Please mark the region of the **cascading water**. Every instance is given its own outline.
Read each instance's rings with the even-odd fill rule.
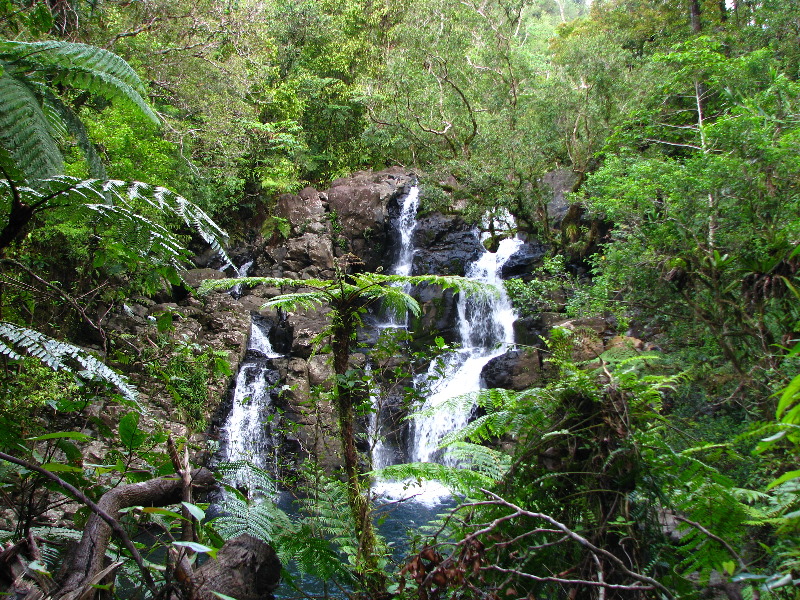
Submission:
[[[412,429],[413,439],[410,450],[411,459],[416,462],[439,462],[452,465],[455,461],[437,448],[445,435],[463,427],[468,423],[473,408],[462,402],[456,404],[463,408],[457,411],[455,406],[448,406],[446,410],[435,410],[448,400],[478,391],[480,387],[480,375],[483,368],[491,359],[504,353],[513,341],[514,314],[509,300],[503,289],[500,273],[503,265],[519,248],[523,242],[516,239],[504,239],[495,253],[486,252],[467,269],[466,277],[471,280],[494,285],[500,293],[496,296],[474,297],[461,294],[458,301],[458,312],[461,347],[459,351],[450,354],[444,358],[444,370],[439,363],[432,363],[427,378],[436,382],[431,386],[430,394],[422,408],[426,415],[416,418]]]
[[[391,274],[406,276],[411,274],[414,253],[413,234],[417,226],[416,215],[419,206],[420,192],[418,185],[413,185],[402,201],[399,215],[396,221],[396,230],[400,238],[399,251],[395,262],[389,270]],[[375,411],[370,416],[369,429],[372,442],[371,446],[372,466],[377,469],[393,464],[396,452],[384,442],[382,400],[377,394],[373,394],[371,399]],[[383,321],[376,324],[377,329],[401,329],[407,327],[408,315],[398,316],[390,312]],[[404,285],[404,291],[409,291],[410,286]]]
[[[251,326],[247,352],[238,372],[235,387],[232,407],[223,429],[226,442],[222,448],[223,459],[228,462],[248,461],[258,467],[274,474],[277,469],[277,453],[279,444],[274,429],[274,418],[273,397],[277,392],[279,376],[270,359],[282,357],[279,353],[274,352],[268,336],[255,318]],[[232,485],[250,487],[248,481],[240,481],[235,476]]]
[[[461,294],[457,304],[461,348],[432,363],[427,374],[420,377],[434,382],[422,408],[427,416],[416,418],[412,426],[408,454],[413,462],[438,462],[453,465],[456,460],[439,450],[439,446],[445,435],[465,426],[470,419],[472,407],[459,403],[463,410],[454,410],[450,406],[442,410],[436,410],[448,400],[480,390],[480,375],[483,368],[491,359],[505,352],[509,344],[513,343],[513,309],[504,291],[500,275],[503,264],[522,246],[522,241],[515,239],[502,240],[496,253],[486,252],[466,269],[466,277],[472,280],[493,285],[497,288],[499,294],[476,298]],[[412,241],[420,192],[415,186],[404,200],[397,225],[400,236],[400,248],[397,261],[391,269],[392,273],[406,275],[411,273],[414,251]],[[371,429],[377,440],[373,445],[373,467],[380,468],[391,464],[395,454],[381,441],[380,433],[381,415],[377,398],[372,398],[377,409],[371,423]],[[380,481],[375,483],[374,492],[385,497],[397,498],[409,496],[408,483]],[[441,486],[428,485],[420,492],[410,491],[419,501],[430,504],[445,500],[450,493]],[[405,318],[401,323],[391,319],[378,327],[405,327],[407,322]]]
[[[416,227],[416,215],[419,204],[420,192],[419,187],[415,185],[409,191],[403,201],[397,223],[397,229],[400,236],[400,247],[397,260],[390,270],[391,274],[409,276],[412,270],[414,250],[413,241],[413,234]],[[385,324],[379,325],[383,327],[407,327],[407,314],[400,317],[390,313]],[[403,285],[404,291],[408,292],[409,286]]]

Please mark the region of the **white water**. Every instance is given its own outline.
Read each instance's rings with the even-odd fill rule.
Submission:
[[[273,425],[270,419],[273,387],[269,380],[272,368],[268,359],[280,357],[273,349],[267,335],[254,321],[251,326],[248,348],[250,357],[243,360],[238,373],[234,392],[233,405],[223,428],[226,433],[227,443],[224,448],[224,460],[228,462],[246,460],[260,468],[274,473],[277,463],[278,442],[274,439]],[[240,481],[236,477],[232,484],[249,486],[247,481]]]
[[[522,241],[515,239],[502,240],[496,253],[486,252],[466,270],[466,278],[495,286],[498,294],[477,299],[460,293],[457,307],[461,349],[433,362],[424,378],[432,383],[429,395],[422,408],[424,415],[417,417],[412,424],[409,454],[412,462],[437,462],[453,466],[456,460],[440,449],[441,441],[446,435],[467,425],[473,410],[473,402],[467,397],[480,389],[480,375],[483,368],[491,359],[504,353],[513,341],[513,324],[515,316],[509,300],[504,291],[500,274],[503,264],[522,246]],[[421,485],[407,481],[377,481],[372,488],[375,493],[385,498],[395,500],[411,498],[428,506],[450,499],[450,491],[439,483],[427,482]],[[411,243],[418,200],[406,198],[399,222],[401,241],[400,257],[392,272],[402,274],[410,274],[414,249]],[[391,454],[380,440],[379,414],[372,418],[372,430],[378,438],[373,447],[373,466],[377,469],[391,464]],[[399,326],[393,322],[381,326]]]
[[[397,261],[390,270],[391,274],[406,276],[411,275],[413,263],[414,248],[413,243],[413,234],[417,224],[416,215],[419,205],[420,191],[418,186],[414,185],[404,199],[398,221],[398,231],[400,235],[400,249]],[[407,327],[408,321],[408,314],[399,316],[389,313],[386,322],[378,325],[380,327]],[[410,289],[410,285],[403,285],[403,291],[408,292]]]
[[[457,464],[455,458],[439,448],[445,436],[467,425],[474,409],[472,394],[481,388],[480,377],[483,367],[492,359],[504,353],[513,342],[514,313],[499,276],[502,266],[522,244],[521,240],[507,239],[502,241],[496,253],[487,252],[468,268],[466,278],[496,286],[499,295],[483,298],[473,298],[461,293],[458,303],[461,349],[446,356],[443,363],[444,369],[434,361],[427,376],[434,382],[430,389],[430,394],[421,409],[424,415],[416,417],[412,429],[411,460],[415,462],[437,462],[451,466]],[[427,503],[442,501],[450,497],[450,491],[439,485],[422,489],[420,500]]]
[[[403,200],[397,222],[397,228],[400,235],[400,247],[397,260],[389,270],[390,274],[406,276],[411,275],[414,255],[413,234],[417,226],[416,215],[419,206],[420,192],[418,185],[413,185]],[[371,444],[371,455],[373,468],[378,469],[388,466],[394,463],[395,452],[385,443],[382,428],[381,410],[383,400],[375,389],[371,396],[372,405],[374,409],[369,418],[369,428]],[[407,329],[408,319],[408,314],[400,316],[389,313],[382,322],[375,325],[380,329]],[[403,291],[410,291],[410,285],[403,285]]]

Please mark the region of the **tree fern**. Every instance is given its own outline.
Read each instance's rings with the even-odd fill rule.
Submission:
[[[183,246],[167,228],[147,217],[141,210],[142,205],[149,207],[155,212],[179,217],[216,251],[224,253],[222,245],[226,239],[226,234],[204,211],[181,196],[165,188],[152,186],[139,182],[107,181],[60,176],[53,176],[38,182],[37,187],[17,186],[12,190],[9,180],[0,180],[0,190],[9,193],[16,192],[22,202],[41,211],[46,208],[66,211],[71,219],[83,215],[86,220],[94,216],[104,222],[107,227],[113,226],[121,229],[121,235],[126,240],[125,249],[142,257],[163,258],[167,263],[177,264],[186,260]]]
[[[92,172],[99,175],[98,161],[81,122],[69,115],[69,111],[51,91],[56,84],[83,90],[111,101],[122,100],[133,106],[143,115],[155,123],[160,121],[144,99],[144,86],[135,72],[122,58],[106,50],[87,45],[60,41],[32,42],[0,41],[0,96],[4,100],[0,107],[0,143],[13,158],[14,162],[25,174],[25,178],[32,181],[42,179],[60,173],[63,167],[63,160],[58,144],[59,132],[67,131],[75,133],[81,147],[86,153]]]
[[[217,506],[222,514],[213,521],[215,530],[225,539],[230,539],[246,533],[267,543],[273,543],[278,536],[290,536],[297,532],[297,528],[288,515],[277,506],[271,497],[260,497],[254,500],[248,498],[234,488],[228,488],[225,499]]]
[[[479,470],[473,470],[464,464],[454,467],[436,463],[407,463],[388,466],[373,472],[373,475],[381,479],[404,481],[408,482],[410,496],[414,494],[414,481],[437,481],[458,495],[472,497],[479,489],[493,486],[497,481]]]
[[[0,76],[0,97],[4,100],[0,105],[0,144],[8,153],[0,165],[6,168],[11,166],[18,167],[28,178],[37,179],[60,173],[63,169],[63,158],[50,123],[42,108],[38,97],[30,83],[21,81],[5,73]]]
[[[79,347],[54,339],[37,331],[5,322],[0,322],[0,353],[14,360],[20,360],[23,352],[39,359],[53,369],[75,370],[80,367],[79,374],[85,377],[102,379],[114,386],[130,401],[137,402],[137,393],[134,387],[129,384],[126,378],[119,374]]]

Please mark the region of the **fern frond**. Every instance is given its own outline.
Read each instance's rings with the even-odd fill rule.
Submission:
[[[219,280],[204,280],[198,289],[198,293],[205,295],[213,291],[225,291],[239,285],[247,287],[253,287],[261,285],[269,287],[308,287],[314,289],[326,289],[332,285],[331,281],[312,279],[304,280],[285,278],[263,277],[244,277]]]
[[[271,499],[265,498],[260,501],[248,501],[231,494],[218,506],[223,515],[214,519],[213,524],[218,533],[225,539],[231,539],[240,535],[248,534],[270,544],[278,535],[289,535],[296,532],[297,528],[287,514],[275,505]]]
[[[515,413],[508,411],[498,411],[498,412],[487,414],[475,419],[459,430],[448,433],[441,439],[440,447],[447,447],[452,444],[466,440],[474,442],[483,442],[503,435],[507,433],[511,430],[511,425],[515,420]]]
[[[52,129],[48,118],[43,111],[39,100],[30,85],[11,76],[4,72],[0,77],[0,119],[0,145],[12,156],[16,164],[28,179],[41,179],[63,171],[63,158],[55,140],[55,133]]]
[[[280,295],[265,302],[262,308],[274,307],[289,311],[301,309],[310,310],[314,310],[327,302],[328,298],[323,292],[313,291],[307,292],[299,292]]]
[[[398,287],[386,286],[382,286],[375,288],[368,288],[364,289],[363,295],[369,302],[377,300],[381,300],[383,303],[384,310],[398,317],[402,317],[408,313],[412,313],[415,317],[421,315],[421,308],[418,302],[407,293]]]
[[[372,473],[376,478],[403,481],[408,481],[410,486],[416,481],[422,480],[431,481],[437,481],[459,495],[467,496],[482,488],[490,487],[495,483],[494,479],[481,472],[461,467],[452,467],[436,463],[407,463],[385,467]],[[409,495],[413,494],[412,487]]]
[[[54,370],[64,369],[69,371],[74,370],[75,365],[82,367],[78,374],[88,378],[97,378],[105,381],[114,386],[130,401],[137,402],[137,392],[125,378],[79,347],[53,339],[37,331],[0,321],[0,353],[16,360],[22,358],[20,351],[37,358]]]
[[[70,107],[65,104],[61,99],[50,91],[46,89],[43,93],[43,109],[46,114],[51,114],[50,123],[54,129],[63,128],[61,134],[66,138],[69,134],[73,135],[86,160],[89,171],[89,176],[94,179],[107,179],[106,169],[98,152],[88,135],[85,125]]]
[[[512,463],[511,457],[503,452],[484,446],[467,442],[459,441],[451,443],[447,446],[449,457],[455,460],[460,468],[465,468],[483,475],[495,482],[501,480],[506,474]]]
[[[501,292],[494,286],[484,283],[457,276],[422,275],[416,276],[391,275],[379,273],[361,273],[353,276],[354,283],[360,287],[368,285],[435,285],[445,289],[450,289],[461,292],[474,297],[496,297]]]
[[[9,41],[0,41],[0,59],[8,64],[24,70],[32,69],[37,72],[46,74],[61,83],[99,95],[109,100],[124,99],[138,108],[142,114],[155,123],[159,123],[158,118],[143,99],[145,88],[140,78],[125,60],[113,53],[98,47],[77,43],[61,41],[27,42]]]
[[[215,250],[224,254],[222,245],[227,238],[226,233],[198,207],[172,191],[138,182],[106,181],[91,179],[84,180],[66,176],[53,176],[39,182],[36,187],[18,186],[18,191],[23,201],[31,205],[44,205],[55,208],[68,208],[71,215],[99,216],[107,225],[120,227],[127,242],[126,249],[141,256],[162,256],[166,262],[175,264],[186,261],[183,246],[169,230],[147,218],[134,204],[142,202],[159,212],[178,216]],[[0,188],[8,188],[8,182],[0,179]]]

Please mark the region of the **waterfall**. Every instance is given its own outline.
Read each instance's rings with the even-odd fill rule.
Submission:
[[[417,225],[416,218],[420,197],[420,188],[415,184],[410,189],[401,202],[399,215],[396,221],[396,229],[400,239],[399,250],[394,263],[388,270],[390,274],[407,276],[411,274],[414,254],[413,235]],[[396,451],[386,443],[383,428],[384,423],[382,407],[382,400],[377,389],[372,388],[371,401],[374,411],[370,414],[368,427],[371,441],[371,455],[373,468],[378,469],[395,463]],[[382,322],[378,322],[375,326],[379,329],[401,329],[407,327],[408,315],[398,316],[390,312]],[[409,285],[403,285],[403,290],[407,292],[411,289]]]
[[[252,265],[254,261],[250,260],[238,267],[233,266],[236,271],[236,278],[242,278],[247,277],[249,270]],[[239,298],[242,294],[242,284],[237,284],[228,292],[235,298]]]
[[[450,406],[440,408],[450,400],[480,390],[480,372],[491,359],[504,353],[513,341],[514,313],[510,302],[504,291],[500,275],[503,265],[523,245],[519,239],[506,239],[500,242],[496,253],[485,252],[467,268],[465,276],[471,280],[493,285],[497,288],[499,295],[475,298],[460,293],[457,306],[460,349],[432,362],[427,372],[414,383],[419,389],[422,379],[435,382],[429,386],[429,394],[422,408],[427,415],[415,418],[411,428],[408,455],[413,462],[438,462],[452,466],[456,461],[438,448],[444,436],[467,425],[473,409],[467,402],[457,402],[459,411]],[[414,251],[412,238],[416,223],[416,215],[419,199],[419,191],[416,185],[404,199],[397,225],[400,236],[400,248],[397,259],[390,272],[403,275],[411,274]],[[373,405],[377,408],[370,420],[370,431],[374,438],[372,457],[374,469],[392,465],[393,451],[382,442],[380,398],[373,397]],[[380,496],[397,499],[409,496],[409,482],[377,481],[373,490]],[[434,504],[450,497],[449,491],[437,484],[427,484],[422,491],[413,494],[420,503]],[[405,327],[408,321],[406,316],[401,322],[391,318],[378,327]]]
[[[514,315],[510,302],[504,291],[500,274],[503,264],[518,250],[522,242],[516,239],[504,239],[495,253],[486,252],[467,268],[466,277],[472,280],[493,285],[498,289],[500,295],[474,298],[461,293],[457,304],[461,349],[444,357],[443,366],[436,361],[432,363],[426,376],[429,381],[434,381],[422,410],[432,414],[415,418],[412,430],[413,439],[410,449],[410,456],[414,462],[440,462],[450,465],[454,464],[453,459],[440,451],[438,447],[444,435],[464,427],[469,421],[473,408],[460,401],[442,410],[435,410],[449,400],[480,390],[480,375],[483,368],[491,359],[504,353],[513,341],[513,329]]]
[[[234,390],[232,407],[223,429],[226,442],[222,449],[223,460],[230,462],[246,460],[258,467],[274,474],[277,470],[277,455],[279,443],[276,438],[276,427],[273,403],[273,396],[277,391],[279,375],[272,365],[271,359],[281,357],[273,349],[266,332],[255,318],[251,325],[247,352],[238,372]],[[235,479],[229,483],[238,486],[243,485],[249,487],[249,482]]]
[[[391,274],[406,276],[410,275],[412,270],[414,250],[413,243],[413,234],[416,227],[416,215],[419,205],[420,191],[418,186],[414,185],[403,200],[400,213],[397,222],[397,230],[400,235],[400,246],[398,256],[395,263],[390,269]],[[381,327],[407,327],[407,314],[400,317],[389,313],[386,322],[377,325]],[[403,285],[403,291],[408,292],[411,286]]]

